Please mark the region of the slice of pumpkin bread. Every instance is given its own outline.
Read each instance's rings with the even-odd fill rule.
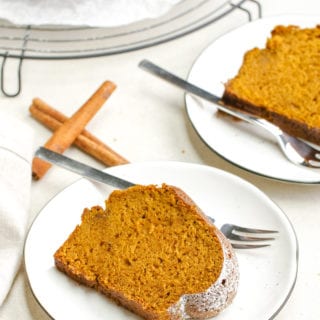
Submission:
[[[123,190],[115,190],[106,201],[106,209],[99,207],[84,210],[81,222],[54,255],[55,263],[58,269],[77,281],[102,292],[123,306],[146,319],[188,319],[193,318],[202,319],[216,315],[230,303],[235,295],[238,281],[238,265],[230,244],[218,229],[210,223],[193,201],[181,190],[175,187],[164,184],[160,187],[153,185],[143,186],[139,185]]]
[[[296,26],[279,26],[275,27],[266,43],[265,48],[254,48],[245,53],[242,65],[237,75],[225,84],[225,89],[222,100],[227,104],[267,119],[277,125],[289,134],[320,144],[320,55],[320,25],[313,28],[300,28]]]

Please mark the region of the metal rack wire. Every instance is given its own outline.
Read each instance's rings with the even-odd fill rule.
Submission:
[[[178,4],[175,8],[163,17],[135,23],[125,26],[114,28],[77,27],[65,26],[52,26],[14,25],[5,21],[0,21],[0,56],[2,57],[0,87],[3,94],[8,97],[15,97],[21,93],[21,77],[22,63],[24,59],[75,59],[101,56],[122,53],[147,47],[175,39],[200,29],[226,16],[235,10],[243,12],[247,17],[249,21],[262,16],[261,4],[256,0],[204,0],[198,1],[186,0]],[[8,93],[5,87],[5,75],[6,63],[9,58],[19,60],[17,64],[17,87],[15,92]]]

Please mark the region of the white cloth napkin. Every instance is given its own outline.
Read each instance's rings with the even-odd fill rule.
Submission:
[[[12,283],[21,263],[23,254],[23,249],[27,228],[31,181],[31,167],[33,136],[33,132],[30,127],[18,120],[1,112],[0,115],[0,307],[6,297],[12,285]]]
[[[183,0],[88,0],[0,0],[0,17],[8,20],[16,24],[21,24],[44,25],[42,24],[82,25],[102,27],[111,27],[125,25],[148,18],[154,18],[162,15],[168,11],[176,4]]]

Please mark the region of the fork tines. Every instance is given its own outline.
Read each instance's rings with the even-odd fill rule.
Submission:
[[[278,231],[272,230],[261,229],[251,228],[247,228],[236,225],[233,225],[233,230],[238,232],[249,233],[258,234],[260,233],[265,234],[278,233]]]
[[[276,239],[273,237],[268,237],[258,236],[256,235],[271,234],[278,233],[278,231],[272,230],[260,229],[246,228],[235,225],[226,224],[222,226],[221,231],[226,234],[231,243],[234,248],[239,249],[247,249],[260,248],[270,246],[267,242]],[[264,241],[266,243],[260,243]]]

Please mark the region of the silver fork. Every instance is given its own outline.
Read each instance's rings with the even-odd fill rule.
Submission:
[[[85,164],[50,150],[43,147],[41,147],[36,151],[35,156],[56,165],[92,180],[107,184],[119,189],[124,189],[134,185],[134,183],[125,180],[89,166]],[[230,224],[224,224],[220,229],[230,241],[234,248],[243,249],[261,248],[270,245],[266,241],[274,240],[274,238],[268,237],[257,237],[249,236],[249,234],[277,233],[277,231],[246,228]],[[211,221],[215,223],[215,220],[208,216]],[[262,240],[263,244],[256,244]],[[246,233],[242,235],[238,233]]]
[[[315,149],[310,145],[301,140],[290,135],[284,132],[278,127],[266,120],[255,116],[255,115],[239,111],[223,104],[220,98],[186,81],[167,71],[147,60],[143,60],[139,63],[139,67],[181,88],[190,93],[214,104],[219,110],[252,124],[257,125],[265,129],[275,137],[280,147],[287,159],[296,164],[314,168],[320,168],[320,150]]]
[[[237,249],[246,249],[259,248],[269,246],[271,245],[265,242],[271,241],[275,239],[274,237],[259,237],[256,235],[267,234],[271,234],[278,233],[278,231],[262,229],[258,229],[243,227],[236,225],[227,223],[222,225],[220,229],[225,236],[229,239],[233,247]],[[265,244],[256,244],[263,242]]]

